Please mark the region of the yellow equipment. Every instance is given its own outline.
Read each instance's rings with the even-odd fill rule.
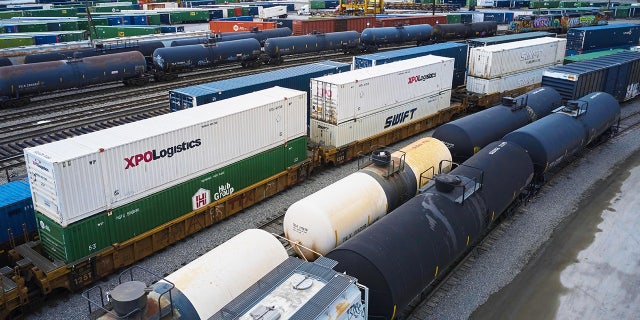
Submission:
[[[384,12],[384,0],[340,0],[338,11],[340,14],[359,15],[376,14],[380,14]]]

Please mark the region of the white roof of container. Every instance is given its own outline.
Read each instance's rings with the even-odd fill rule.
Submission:
[[[328,82],[336,85],[351,83],[358,80],[373,78],[406,70],[415,68],[419,66],[429,65],[449,60],[453,60],[455,59],[433,55],[427,55],[420,57],[374,66],[367,68],[363,68],[350,71],[325,76],[311,79],[315,81]]]
[[[258,91],[248,94],[222,100],[196,108],[192,108],[172,113],[162,115],[122,125],[63,140],[25,149],[25,150],[44,157],[53,163],[75,159],[98,151],[102,149],[108,149],[142,140],[165,133],[170,132],[216,119],[229,115],[281,100],[281,96],[293,97],[305,92],[281,87],[272,88]]]
[[[471,50],[494,52],[516,49],[520,48],[557,42],[566,41],[566,39],[560,38],[542,37],[544,38],[538,38],[519,41],[512,42],[493,45],[473,48]]]

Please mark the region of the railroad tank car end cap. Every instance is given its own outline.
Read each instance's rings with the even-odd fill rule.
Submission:
[[[372,153],[371,158],[374,164],[378,166],[386,166],[390,163],[391,159],[391,154],[389,151],[383,150],[377,150],[373,152]]]
[[[436,189],[442,192],[447,193],[451,192],[454,188],[462,183],[461,178],[455,175],[447,174],[439,174],[434,177]]]
[[[138,281],[129,281],[121,284],[114,288],[109,294],[112,305],[117,314],[122,316],[130,313],[136,310],[142,310],[146,305],[146,296],[150,291],[144,282]]]

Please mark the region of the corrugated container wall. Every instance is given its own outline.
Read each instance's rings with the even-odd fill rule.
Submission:
[[[500,93],[534,85],[538,85],[541,83],[543,74],[546,69],[541,68],[539,69],[529,70],[524,72],[507,75],[498,78],[490,79],[486,79],[468,76],[467,79],[466,89],[470,92],[482,94],[489,94]]]
[[[400,104],[418,99],[451,89],[453,73],[454,59],[430,55],[410,59],[323,77],[311,79],[310,117],[334,125],[349,121],[393,107]]]
[[[579,52],[600,48],[605,48],[621,46],[630,46],[639,44],[640,36],[640,25],[636,24],[610,24],[612,25],[572,28],[567,31],[567,50],[575,50]]]
[[[325,147],[332,147],[339,148],[353,142],[364,139],[401,126],[410,124],[433,115],[442,110],[450,107],[451,90],[447,89],[430,96],[426,96],[390,106],[377,112],[364,115],[359,115],[351,121],[342,122],[338,124],[330,123],[315,119],[311,119],[310,130],[310,141],[315,144]]]
[[[24,181],[15,181],[1,184],[0,185],[0,244],[6,243],[10,240],[9,235],[10,231],[15,238],[22,238],[24,224],[27,232],[36,231],[36,225],[30,188],[28,183]],[[0,251],[5,248],[0,247]]]
[[[156,117],[24,150],[35,209],[63,226],[106,210],[110,210],[185,181],[196,176],[283,144],[290,140],[306,135],[306,92],[277,87],[217,102],[215,105]]]
[[[542,86],[550,86],[557,90],[565,101],[578,99],[592,92],[600,91],[608,93],[612,95],[619,101],[626,101],[640,94],[640,52],[627,51],[596,58],[584,61],[576,62],[567,65],[551,68],[543,73]]]
[[[464,85],[468,49],[466,44],[449,42],[437,44],[403,49],[364,55],[354,56],[352,69],[358,69],[414,58],[431,54],[455,59],[454,68],[454,76],[452,84],[453,87]],[[461,76],[456,77],[457,74]]]
[[[478,47],[470,49],[468,75],[481,78],[492,79],[506,75],[563,63],[566,44],[566,40],[561,38],[553,38],[545,37],[540,38],[501,44],[483,47]]]
[[[245,76],[207,83],[200,85],[176,89],[170,91],[170,110],[173,112],[240,95],[250,93],[257,90],[266,89],[273,86],[279,86],[287,88],[309,92],[310,88],[309,84],[312,77],[318,77],[326,75],[348,71],[350,70],[350,64],[328,61],[315,63]]]

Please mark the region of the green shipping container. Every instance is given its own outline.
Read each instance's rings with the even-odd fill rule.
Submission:
[[[0,19],[9,19],[13,17],[21,17],[23,16],[23,12],[21,11],[0,11]]]
[[[630,8],[624,8],[619,7],[615,8],[615,14],[614,12],[615,18],[628,18],[630,14]]]
[[[111,232],[109,224],[109,220],[106,214],[99,214],[88,218],[73,224],[65,228],[59,225],[44,215],[36,211],[36,218],[40,237],[45,253],[51,257],[69,263],[93,254],[113,244],[111,240]]]
[[[63,229],[59,225],[49,226],[47,230],[40,230],[43,246],[48,254],[66,262],[72,262],[103,249],[114,243],[123,242],[188,213],[194,210],[194,196],[208,193],[208,202],[214,202],[242,189],[250,186],[283,171],[287,168],[306,159],[307,138],[304,136],[291,141],[285,145],[277,147],[200,176],[172,187],[115,209],[110,212],[104,212],[71,225]],[[92,234],[99,234],[93,239],[87,236]],[[48,218],[46,224],[54,224]]]
[[[250,15],[250,11],[249,7],[242,7],[242,16],[248,16]]]
[[[56,8],[54,9],[28,10],[23,11],[23,16],[28,17],[76,17],[79,11],[75,8]]]
[[[4,35],[0,37],[0,49],[5,48],[13,48],[23,46],[27,46],[34,45],[34,41],[32,37],[28,37],[18,36],[14,37],[6,35]]]
[[[169,16],[171,24],[181,23],[198,22],[205,22],[209,21],[209,11],[177,11],[175,12],[171,12]]]
[[[324,1],[310,1],[310,9],[326,9],[326,2]]]
[[[116,6],[100,6],[90,7],[90,11],[93,13],[94,12],[103,12],[101,13],[110,12],[119,12],[122,10],[132,10],[134,9],[133,5],[120,5]]]
[[[47,23],[22,23],[18,24],[18,32],[24,33],[29,32],[47,32],[48,28]]]
[[[161,19],[159,14],[147,14],[147,24],[150,25],[160,25],[161,23]]]
[[[542,8],[559,8],[560,6],[560,1],[545,1],[543,2],[539,2],[539,7]],[[529,7],[533,7],[538,8],[538,3],[534,2],[531,2],[531,6]]]
[[[62,42],[69,42],[87,40],[87,32],[82,30],[76,31],[63,31],[58,34],[59,36],[59,41]]]
[[[123,37],[136,36],[144,35],[157,34],[161,33],[161,28],[158,26],[126,26],[123,25],[119,26],[96,26],[95,31],[92,29],[90,30],[95,39],[103,39]]]
[[[565,57],[564,60],[564,64],[567,64],[581,61],[593,59],[598,57],[605,56],[621,52],[627,52],[630,50],[620,49],[615,49],[611,50],[608,50],[589,53],[570,56]]]
[[[228,18],[229,17],[235,17],[235,10],[232,8],[231,8],[227,9]]]
[[[457,14],[448,14],[447,17],[447,24],[460,23],[461,23],[461,15]]]
[[[78,21],[58,21],[54,22],[47,22],[47,25],[48,31],[75,31],[80,30],[79,27]],[[86,26],[85,24],[85,28],[86,30]]]

